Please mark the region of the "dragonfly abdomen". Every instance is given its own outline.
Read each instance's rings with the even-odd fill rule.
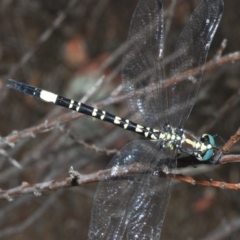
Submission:
[[[181,152],[193,155],[200,161],[204,161],[209,159],[213,156],[215,145],[213,137],[211,135],[205,134],[202,136],[200,140],[193,140],[186,137],[182,128],[174,128],[168,124],[164,125],[163,129],[156,129],[148,127],[143,126],[135,123],[127,119],[122,118],[111,114],[103,110],[98,109],[87,105],[83,103],[72,100],[42,89],[38,88],[22,83],[9,79],[10,83],[8,86],[33,97],[39,99],[43,101],[50,102],[56,105],[67,108],[92,117],[99,119],[103,121],[109,122],[124,129],[137,133],[143,136],[152,140],[159,141],[159,146],[162,148],[168,148],[172,150],[177,149]],[[190,146],[191,150],[181,147],[185,143]]]

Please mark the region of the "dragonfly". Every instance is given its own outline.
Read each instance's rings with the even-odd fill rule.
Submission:
[[[177,166],[177,159],[180,153],[191,155],[200,161],[206,161],[212,158],[216,149],[214,139],[210,134],[204,134],[199,138],[189,135],[183,128],[185,123],[188,118],[196,99],[200,84],[208,51],[223,13],[224,5],[222,0],[202,0],[194,11],[179,37],[170,66],[170,80],[165,79],[164,62],[164,16],[162,0],[139,0],[132,18],[122,64],[122,84],[130,111],[134,117],[134,122],[111,114],[103,110],[97,109],[88,105],[24,83],[9,79],[9,87],[41,100],[85,114],[116,125],[122,128],[139,134],[146,138],[128,143],[113,158],[107,166],[111,171],[111,176],[106,176],[104,180],[100,182],[94,198],[90,227],[88,236],[90,240],[98,239],[107,239],[112,240],[125,239],[158,240],[160,236],[172,188],[172,180],[165,178],[159,178],[161,172],[174,172]],[[136,173],[130,173],[123,177],[119,177],[119,173],[126,172],[134,164]],[[148,170],[143,172],[141,166]]]

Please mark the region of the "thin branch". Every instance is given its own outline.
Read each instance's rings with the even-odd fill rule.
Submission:
[[[232,162],[240,162],[239,155],[228,155],[222,156],[224,154],[228,153],[234,144],[235,145],[240,139],[240,128],[239,128],[234,135],[230,137],[230,138],[218,152],[216,155],[217,157],[217,155],[221,156],[221,159],[219,161],[220,165],[221,164]]]
[[[10,157],[8,153],[3,149],[0,149],[0,155],[4,156],[10,163],[11,164],[17,168],[20,169],[22,169],[22,167],[20,163],[14,159]]]
[[[71,133],[70,132],[70,131],[63,128],[60,128],[60,130],[66,134],[73,140],[80,145],[87,149],[89,149],[95,151],[96,153],[105,154],[109,156],[110,155],[117,154],[119,151],[116,149],[108,150],[110,149],[102,148],[98,148],[96,145],[92,144],[87,144],[85,141],[81,140],[75,136]]]
[[[168,9],[166,18],[165,23],[165,34],[166,38],[164,39],[167,39],[169,31],[171,27],[173,17],[177,1],[176,0],[172,0]]]
[[[103,76],[99,78],[89,90],[81,99],[80,102],[84,103],[88,101],[91,96],[97,91],[102,84],[105,77],[106,76]]]
[[[233,145],[235,145],[240,139],[240,127],[235,134],[231,137],[229,141],[226,142],[222,149],[224,152],[229,152],[229,151]]]
[[[217,60],[221,58],[223,52],[227,45],[227,39],[224,39],[221,43],[221,44],[214,57],[212,58],[215,60]]]
[[[152,174],[154,171],[154,177],[162,177],[174,180],[177,180],[195,185],[210,186],[225,189],[231,189],[236,190],[240,189],[240,183],[228,183],[221,181],[205,180],[199,179],[197,180],[190,176],[186,176],[179,174],[167,173],[161,170],[157,169],[153,171],[150,166],[146,166],[135,163],[130,165],[121,167],[114,167],[109,169],[101,170],[88,174],[82,174],[75,170],[71,167],[69,171],[70,177],[64,178],[65,179],[54,180],[46,182],[34,184],[23,182],[21,186],[6,190],[0,190],[0,199],[6,199],[10,202],[15,197],[28,194],[33,194],[38,197],[42,192],[47,191],[55,191],[61,189],[84,185],[85,184],[96,182],[114,180],[118,179],[119,180],[123,179],[129,176],[129,174]]]
[[[178,175],[171,174],[167,174],[166,178],[176,180],[188,183],[192,185],[200,185],[204,186],[213,187],[224,189],[240,190],[240,183],[228,183],[220,181],[213,181],[211,178],[210,180],[196,179],[190,176],[185,176],[180,174]]]
[[[97,4],[95,8],[93,8],[91,15],[89,18],[90,19],[90,23],[89,23],[87,28],[88,30],[88,34],[92,35],[95,30],[97,23],[98,22],[101,15],[105,9],[108,4],[109,4],[109,0],[101,0],[103,1],[99,1],[95,4]]]

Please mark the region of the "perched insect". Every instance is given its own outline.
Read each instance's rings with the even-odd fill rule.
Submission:
[[[213,137],[206,133],[199,139],[192,137],[188,137],[183,129],[183,125],[187,119],[195,102],[203,71],[202,66],[205,62],[209,48],[223,13],[223,0],[202,0],[193,13],[189,21],[183,30],[178,40],[175,53],[170,68],[170,75],[174,80],[170,84],[165,78],[163,60],[164,33],[163,28],[163,8],[161,0],[140,0],[133,15],[123,60],[122,79],[130,110],[136,117],[136,123],[119,117],[87,105],[23,83],[10,79],[8,86],[38,99],[58,105],[111,123],[142,135],[151,140],[140,140],[129,143],[112,159],[108,167],[111,171],[111,177],[100,183],[95,197],[89,234],[89,239],[122,239],[125,234],[128,239],[159,239],[168,201],[171,193],[171,180],[162,178],[160,181],[155,175],[160,171],[173,171],[176,166],[177,154],[181,152],[194,156],[201,161],[209,160],[214,154],[215,145]],[[129,175],[123,179],[117,177],[120,170],[128,169],[133,163],[139,163],[135,166],[145,166],[148,172],[142,173],[139,168],[139,173]]]

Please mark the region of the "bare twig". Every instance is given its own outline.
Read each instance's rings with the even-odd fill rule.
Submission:
[[[75,170],[71,167],[69,171],[70,177],[64,178],[65,179],[54,180],[46,182],[34,184],[23,182],[21,186],[14,188],[0,191],[0,199],[6,199],[10,201],[15,197],[22,195],[33,194],[38,197],[42,192],[47,191],[55,191],[61,189],[77,186],[80,186],[89,183],[104,181],[113,180],[115,179],[122,180],[120,179],[126,177],[130,174],[152,174],[153,170],[149,166],[145,166],[135,163],[130,165],[121,167],[115,167],[108,169],[104,170],[100,170],[89,174],[82,174]],[[197,180],[190,176],[186,176],[179,174],[167,173],[162,171],[156,170],[154,176],[157,177],[164,177],[169,179],[182,181],[194,185],[210,186],[225,189],[232,189],[236,190],[240,189],[240,183],[228,183],[221,181],[205,180],[199,179]]]
[[[79,101],[85,103],[98,89],[101,85],[102,84],[105,77],[106,76],[101,76],[103,77],[100,77],[97,81],[91,88],[84,96],[84,97]]]
[[[167,174],[167,176],[165,176],[169,179],[172,179],[188,183],[194,185],[200,185],[204,186],[213,187],[224,189],[240,190],[240,183],[228,183],[220,181],[213,181],[211,178],[210,180],[196,179],[190,176],[178,175],[171,174]]]
[[[22,167],[19,162],[9,156],[7,152],[3,149],[0,149],[0,155],[5,156],[3,157],[7,158],[8,161],[14,166],[19,169],[22,169]]]
[[[240,127],[235,134],[226,142],[222,148],[223,149],[219,151],[223,151],[221,152],[225,153],[229,152],[233,145],[235,145],[240,139]]]
[[[227,45],[227,39],[224,39],[221,44],[218,50],[213,58],[215,60],[221,59],[219,58],[221,57],[223,52]]]
[[[95,151],[97,153],[99,153],[109,155],[117,154],[118,152],[118,150],[116,149],[108,150],[110,149],[103,148],[99,148],[93,144],[87,144],[85,141],[81,140],[75,136],[71,133],[70,132],[70,131],[63,128],[61,128],[61,131],[68,135],[71,138],[77,143],[87,149],[89,149]]]
[[[177,2],[176,0],[172,0],[167,12],[167,16],[165,22],[165,37],[166,35],[165,39],[167,39],[169,31],[171,27],[173,17],[175,8]]]

